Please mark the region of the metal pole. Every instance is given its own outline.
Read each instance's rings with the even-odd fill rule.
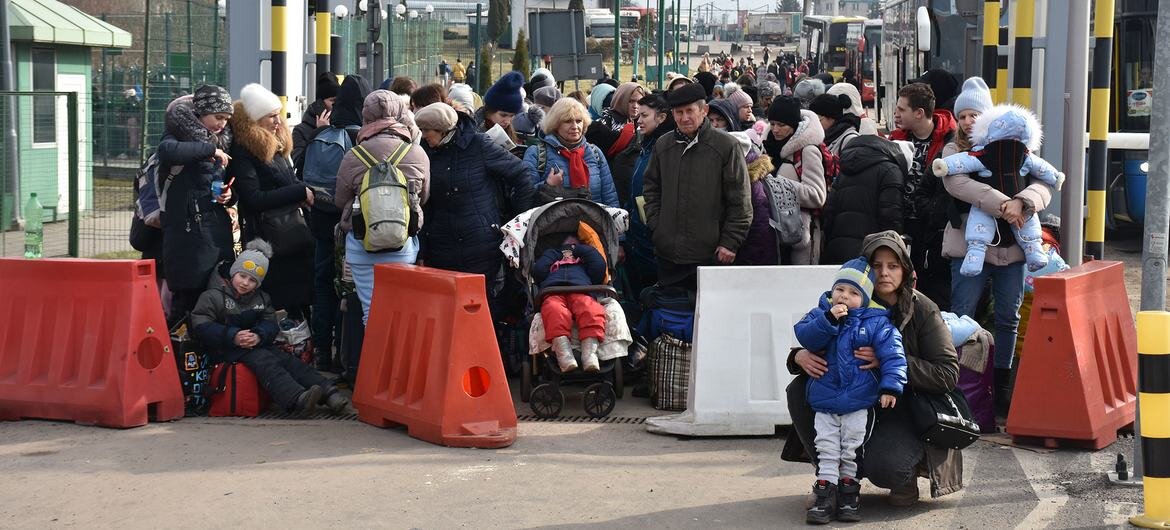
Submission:
[[[394,35],[393,30],[395,21],[397,16],[392,7],[388,6],[387,31],[387,53],[386,51],[388,65],[387,74],[388,78],[393,79],[395,74],[394,69],[394,53],[395,49],[394,42]]]
[[[344,50],[345,46],[341,36],[337,34],[330,35],[331,51],[330,56],[331,72],[338,75],[346,74],[348,70],[345,65]]]
[[[213,19],[212,30],[213,30],[211,50],[212,51],[211,74],[215,84],[220,85],[225,85],[219,75],[218,53],[219,43],[220,5],[218,1],[213,4]]]
[[[318,74],[325,72],[332,72],[331,57],[331,30],[332,14],[329,8],[329,2],[326,0],[317,0],[315,12],[315,37],[316,69]]]
[[[621,48],[621,29],[620,6],[621,0],[614,0],[614,29],[615,33],[614,38],[614,59],[613,78],[621,82],[620,68]]]
[[[369,0],[367,5],[366,18],[367,32],[366,45],[366,62],[365,77],[372,85],[377,86],[381,81],[379,73],[376,68],[375,63],[375,51],[377,40],[377,35],[374,30],[376,22],[373,20],[380,17],[380,1],[376,0]]]
[[[193,82],[195,81],[194,72],[193,49],[193,40],[191,28],[192,23],[191,0],[186,0],[186,24],[187,46],[187,62],[188,66],[187,77]]]
[[[691,44],[692,40],[691,35],[693,32],[694,23],[693,10],[693,0],[688,0],[688,20],[687,35],[688,39],[687,54],[688,77],[693,77],[689,71],[689,60],[691,56],[691,52],[692,48]]]
[[[680,17],[679,7],[681,4],[681,0],[673,0],[674,33],[674,45],[672,50],[672,54],[674,59],[674,70],[679,73],[680,67],[680,33],[679,35]]]
[[[474,41],[475,56],[473,60],[482,63],[481,56],[481,29],[482,7],[482,3],[477,3],[475,17],[475,36]],[[482,87],[482,77],[483,63],[476,68],[476,86],[472,89],[478,92],[481,85]]]
[[[1067,179],[1061,194],[1062,214],[1062,248],[1069,266],[1081,265],[1083,259],[1085,156],[1086,147],[1084,125],[1087,121],[1088,60],[1089,0],[1069,0],[1069,19],[1066,49],[1066,75],[1064,83],[1068,94],[1065,114],[1063,166]]]
[[[663,85],[665,76],[664,65],[664,49],[666,44],[665,35],[665,0],[658,0],[658,9],[657,13],[658,19],[658,28],[657,43],[658,47],[657,54],[657,85],[660,90],[665,88]]]
[[[10,33],[8,19],[9,0],[0,0],[0,91],[15,91],[15,80],[12,59]],[[0,187],[7,188],[7,182],[12,182],[13,203],[12,210],[14,219],[0,219],[0,232],[6,231],[9,226],[10,221],[21,220],[21,209],[23,205],[21,198],[21,184],[19,174],[19,149],[8,149],[6,160],[6,174],[4,180],[0,180]],[[15,96],[4,97],[4,106],[6,118],[4,125],[5,131],[5,145],[12,146],[19,145],[17,135],[17,100]]]
[[[284,116],[287,100],[286,86],[287,52],[286,26],[287,22],[287,0],[271,0],[271,90],[281,100],[281,115]]]
[[[998,59],[998,50],[997,52],[999,14],[1000,4],[999,0],[985,0],[984,4],[983,25],[983,35],[982,76],[987,85],[993,98],[997,95],[997,84],[996,67]]]
[[[1044,33],[1046,43],[1044,47],[1044,63],[1038,101],[1041,113],[1041,121],[1050,134],[1041,149],[1042,156],[1050,161],[1063,163],[1065,150],[1064,141],[1066,92],[1064,83],[1067,64],[1063,59],[1063,52],[1066,41],[1065,28],[1068,28],[1069,6],[1067,2],[1054,0],[1045,2],[1044,21]],[[1062,212],[1062,203],[1060,194],[1055,194],[1048,206],[1049,211]],[[1068,173],[1068,168],[1061,166],[1061,169]]]
[[[1099,259],[1103,259],[1106,205],[1106,175],[1108,163],[1108,153],[1107,149],[1112,52],[1112,42],[1114,27],[1114,0],[1096,0],[1094,19],[1095,47],[1094,47],[1089,129],[1090,134],[1088,168],[1088,218],[1086,222],[1086,244],[1085,253]]]
[[[79,205],[79,131],[78,92],[71,92],[66,94],[68,127],[67,140],[69,145],[68,150],[68,206],[69,210],[68,225],[68,254],[72,257],[79,257],[79,220],[80,216]]]

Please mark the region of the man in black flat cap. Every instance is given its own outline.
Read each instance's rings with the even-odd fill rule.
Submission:
[[[712,128],[707,116],[706,92],[701,84],[688,83],[669,92],[667,97],[678,129],[663,136],[656,143],[644,176],[644,191],[646,224],[651,229],[659,271],[659,283],[664,286],[673,285],[696,290],[696,267],[700,265],[731,264],[746,236],[752,220],[750,185],[745,159],[737,140],[725,132]]]

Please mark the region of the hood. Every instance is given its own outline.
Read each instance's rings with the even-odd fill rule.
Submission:
[[[854,317],[863,319],[889,315],[888,309],[871,297],[868,307],[854,308],[848,310],[848,315]],[[832,308],[831,296],[832,290],[824,292],[818,303],[818,308],[827,312]]]
[[[621,118],[628,120],[627,112],[630,100],[632,96],[636,91],[641,90],[645,92],[639,84],[632,82],[627,82],[622,84],[615,90],[609,107],[612,113],[616,114]]]
[[[315,100],[308,106],[302,116],[302,124],[314,129],[317,127],[316,121],[317,119],[325,109],[325,103],[321,100]]]
[[[590,93],[589,100],[589,109],[595,117],[601,116],[606,106],[604,105],[606,97],[616,90],[613,86],[606,84],[596,84]]]
[[[756,160],[748,164],[748,172],[751,182],[755,182],[761,180],[773,172],[775,168],[770,156],[766,154],[761,154]]]
[[[386,90],[379,89],[370,93],[365,99],[362,111],[363,125],[358,134],[358,143],[385,131],[396,134],[407,141],[411,141],[419,135],[412,113],[405,102],[397,95]]]
[[[901,170],[906,171],[908,166],[900,148],[891,141],[872,135],[862,135],[856,137],[845,146],[840,155],[842,172],[849,174],[857,174],[880,163],[888,161],[896,164]]]
[[[346,75],[340,87],[331,112],[330,125],[340,128],[348,126],[360,126],[363,122],[362,118],[363,102],[372,89],[369,84],[361,75]]]
[[[544,133],[540,129],[545,113],[539,106],[534,104],[528,106],[528,108],[514,117],[512,124],[516,133],[527,136],[538,136]]]
[[[226,151],[230,146],[232,138],[232,130],[230,122],[219,135],[213,135],[200,121],[193,108],[193,96],[186,95],[172,101],[167,107],[165,117],[165,131],[181,141],[202,141],[209,142]]]
[[[825,132],[816,114],[806,109],[801,109],[801,120],[794,132],[781,149],[781,157],[786,160],[790,160],[794,153],[810,145],[814,146],[819,145],[824,142],[825,136]]]
[[[709,106],[711,112],[715,112],[721,115],[728,124],[727,132],[737,132],[741,130],[741,124],[738,115],[738,109],[735,109],[733,103],[725,99],[712,101]]]
[[[1014,140],[1025,144],[1030,151],[1034,152],[1038,150],[1042,143],[1042,128],[1038,118],[1029,109],[1013,104],[1000,104],[994,106],[986,112],[978,116],[972,128],[971,141],[973,145],[987,145],[993,142],[1003,140]]]
[[[896,231],[890,230],[874,233],[868,235],[863,239],[861,249],[861,255],[867,259],[867,261],[872,261],[873,255],[880,247],[887,247],[894,251],[901,261],[903,266],[909,274],[913,272],[913,267],[910,257],[910,253],[908,248],[902,238]]]
[[[850,99],[851,103],[851,107],[843,110],[844,112],[858,117],[864,116],[866,113],[862,104],[860,93],[856,87],[848,83],[835,83],[827,89],[826,93],[832,95],[846,94]]]
[[[271,163],[278,152],[286,157],[291,153],[293,143],[290,130],[284,122],[285,118],[281,117],[281,124],[276,133],[261,128],[258,123],[250,119],[241,102],[237,101],[234,105],[234,112],[229,123],[235,137],[234,142],[241,146],[258,159],[265,163]]]

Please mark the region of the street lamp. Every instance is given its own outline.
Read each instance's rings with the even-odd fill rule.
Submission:
[[[333,11],[334,16],[338,18],[345,18],[348,14],[348,8],[344,5],[337,5]]]
[[[400,17],[401,17],[405,14],[407,9],[405,5],[400,3],[396,5],[394,9],[396,14]]]
[[[369,11],[368,10],[368,0],[360,0],[357,5],[359,10],[363,12]]]
[[[409,15],[410,19],[417,19],[419,15],[418,11],[416,10],[410,10]]]

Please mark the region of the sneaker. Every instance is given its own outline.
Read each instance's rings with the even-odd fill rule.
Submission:
[[[314,385],[299,394],[295,402],[293,412],[302,418],[309,417],[315,413],[317,403],[321,400],[322,390],[320,386]]]
[[[888,501],[891,505],[904,507],[913,505],[919,501],[920,493],[916,476],[907,484],[890,490]]]
[[[583,370],[588,373],[596,373],[600,371],[600,367],[597,352],[599,345],[598,339],[594,338],[587,338],[581,341],[581,355]]]
[[[333,414],[341,414],[349,407],[351,402],[341,391],[334,389],[333,391],[324,397],[323,401],[325,406],[330,409]]]
[[[815,501],[812,507],[807,510],[806,515],[806,523],[811,524],[826,524],[830,522],[834,516],[837,504],[837,485],[825,480],[817,480],[813,487],[813,493],[815,496]]]
[[[837,514],[837,520],[845,522],[857,522],[861,521],[860,510],[860,484],[854,479],[850,477],[844,477],[839,480],[838,489]]]

